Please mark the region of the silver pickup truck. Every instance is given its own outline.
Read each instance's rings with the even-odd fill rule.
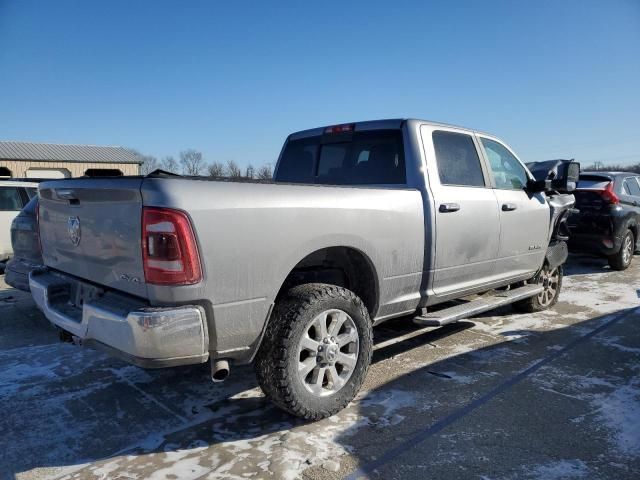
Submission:
[[[37,305],[66,338],[98,347],[144,368],[211,362],[213,380],[225,379],[231,364],[254,362],[259,385],[278,406],[307,419],[325,418],[341,409],[355,396],[363,381],[372,356],[372,327],[391,318],[405,316],[423,327],[438,326],[510,303],[530,312],[552,307],[561,291],[562,264],[567,256],[563,225],[574,198],[567,192],[577,176],[572,164],[564,176],[554,171],[549,179],[536,180],[508,146],[493,136],[458,127],[413,119],[359,122],[303,131],[289,135],[280,155],[273,182],[242,183],[156,173],[145,177],[76,179],[40,184],[39,230],[46,267],[30,275],[30,288]]]

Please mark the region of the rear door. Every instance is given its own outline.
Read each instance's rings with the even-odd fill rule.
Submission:
[[[623,183],[622,194],[620,200],[623,204],[633,209],[640,206],[640,187],[638,184],[638,177],[634,176],[629,176],[623,179]]]
[[[525,189],[530,174],[511,150],[497,139],[482,135],[477,135],[489,168],[495,197],[499,208],[500,224],[500,238],[496,266],[498,274],[505,278],[515,277],[535,272],[542,266],[548,245],[550,230],[550,210],[543,193],[529,194]]]
[[[497,202],[489,183],[488,176],[480,157],[474,136],[468,131],[457,129],[422,125],[421,132],[425,153],[429,186],[435,201],[435,254],[433,288],[436,295],[445,296],[465,291],[489,282],[495,274],[495,265],[499,243],[499,216]]]
[[[629,220],[630,225],[637,225],[640,221],[640,191],[639,176],[629,176],[624,179],[623,186],[623,195],[620,196],[620,202],[630,211]]]

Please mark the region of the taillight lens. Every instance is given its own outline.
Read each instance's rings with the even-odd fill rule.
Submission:
[[[613,184],[613,182],[610,182],[605,188],[605,189],[599,192],[605,201],[611,204],[619,204],[620,202],[619,198],[614,191]]]
[[[147,283],[163,285],[186,285],[198,283],[202,280],[202,275],[197,245],[190,221],[184,212],[172,209],[144,207],[142,223],[142,244],[145,279]]]

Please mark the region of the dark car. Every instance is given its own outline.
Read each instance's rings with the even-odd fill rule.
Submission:
[[[580,211],[571,216],[568,223],[571,233],[569,244],[570,250],[606,256],[612,269],[623,270],[630,265],[635,251],[639,246],[637,242],[640,222],[640,176],[629,172],[584,172],[580,174],[578,188],[574,193],[576,200],[576,208]]]
[[[29,291],[29,273],[33,268],[37,268],[43,264],[38,236],[37,216],[38,198],[37,196],[30,200],[14,220],[11,225],[11,241],[14,254],[13,258],[7,262],[5,273],[5,282],[14,287],[22,290]]]

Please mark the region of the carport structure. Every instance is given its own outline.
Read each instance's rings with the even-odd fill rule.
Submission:
[[[68,144],[37,143],[9,141],[0,141],[0,178],[64,178],[85,176],[108,176],[135,175],[139,173],[141,161],[137,155],[131,151],[119,146],[74,145]]]

